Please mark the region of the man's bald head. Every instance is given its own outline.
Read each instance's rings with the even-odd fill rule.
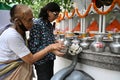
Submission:
[[[32,12],[31,8],[26,5],[18,4],[19,5],[15,5],[11,8],[10,13],[11,18],[11,22],[14,22],[15,19],[22,19],[26,18],[27,14],[31,12],[32,14]]]

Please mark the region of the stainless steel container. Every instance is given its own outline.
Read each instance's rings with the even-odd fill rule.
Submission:
[[[79,41],[78,36],[74,36],[72,42],[71,40],[71,44],[68,51],[69,54],[74,55],[79,54],[82,50],[82,48],[80,46],[80,39]]]
[[[103,35],[99,34],[98,34],[94,36],[94,40],[91,44],[90,46],[90,50],[94,52],[104,52],[105,50],[105,43],[101,40],[103,40]]]
[[[64,41],[64,45],[67,47],[69,47],[71,44],[71,39],[66,37]]]
[[[71,41],[73,45],[74,44],[78,44],[79,46],[80,42],[80,39],[79,41],[78,36],[73,36],[73,40]]]
[[[80,46],[84,49],[82,50],[89,49],[89,47],[90,43],[86,41],[88,40],[86,37],[81,39],[82,42],[80,42]]]
[[[60,51],[66,53],[67,53],[70,45],[71,45],[71,41],[70,38],[65,38],[63,42],[65,47],[65,48]]]
[[[59,39],[58,40],[63,42],[65,47],[64,49],[60,50],[61,52],[66,53],[68,52],[68,49],[71,44],[71,42],[70,38],[66,37],[65,36],[64,34],[60,34],[59,37]]]
[[[110,43],[109,48],[110,46],[110,51],[113,53],[120,54],[120,35],[116,35],[114,36],[113,37],[113,41],[114,42]]]
[[[65,39],[65,35],[64,34],[60,34],[57,40],[62,41],[66,40]]]

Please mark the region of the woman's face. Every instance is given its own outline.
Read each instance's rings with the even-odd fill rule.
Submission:
[[[56,12],[48,11],[48,19],[51,23],[53,21],[58,17],[59,13],[60,12]]]

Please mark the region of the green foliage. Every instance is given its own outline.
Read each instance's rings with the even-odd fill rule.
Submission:
[[[29,6],[33,9],[34,16],[37,17],[40,10],[43,6],[50,2],[55,2],[59,4],[63,12],[63,10],[68,10],[69,11],[73,8],[72,5],[72,1],[70,0],[0,0],[0,2],[1,2],[5,3],[9,5],[13,4],[11,5],[16,4],[25,4]]]

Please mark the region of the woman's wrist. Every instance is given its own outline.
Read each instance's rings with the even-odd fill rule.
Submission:
[[[47,47],[47,51],[50,52],[53,50],[54,50],[54,49],[51,44],[48,46]]]

